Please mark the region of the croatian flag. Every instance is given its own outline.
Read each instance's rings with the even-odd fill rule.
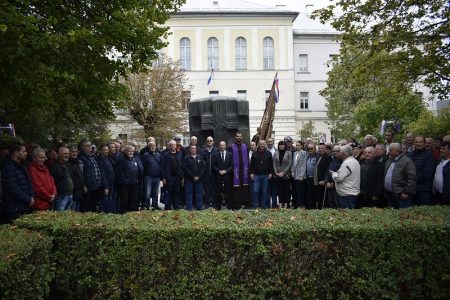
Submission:
[[[275,102],[278,103],[279,99],[279,84],[278,86],[279,81],[277,77],[277,75],[274,80],[275,82],[275,87],[274,94]]]
[[[214,75],[213,67],[212,69],[211,67],[211,72],[207,82],[207,85],[210,86],[212,82]]]

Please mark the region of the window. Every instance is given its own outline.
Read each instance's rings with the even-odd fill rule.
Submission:
[[[302,72],[308,72],[308,55],[306,54],[300,54],[299,57],[299,71]]]
[[[247,62],[247,56],[246,58],[247,51],[246,46],[246,42],[245,38],[241,37],[240,37],[236,39],[235,52],[236,50],[236,70],[246,70],[247,68],[246,64]]]
[[[185,70],[191,70],[191,42],[189,38],[182,38],[180,41],[180,60],[181,68]]]
[[[263,41],[263,60],[264,60],[263,64],[263,68],[266,70],[274,69],[274,43],[272,38],[268,37],[265,37]]]
[[[182,105],[183,109],[187,109],[188,107],[188,105],[191,99],[191,91],[182,91]]]
[[[300,110],[308,110],[309,108],[309,92],[300,92]]]
[[[247,99],[247,95],[246,90],[237,90],[237,99],[240,100],[245,100]]]
[[[216,97],[219,96],[219,91],[209,91],[209,95],[212,99],[212,97]]]
[[[213,68],[216,70],[219,68],[219,51],[218,42],[217,38],[213,37],[212,37],[207,40],[208,53],[208,69]]]

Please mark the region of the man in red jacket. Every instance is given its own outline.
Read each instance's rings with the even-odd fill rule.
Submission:
[[[46,159],[45,152],[42,148],[36,148],[33,152],[32,156],[33,160],[29,167],[29,174],[32,181],[32,185],[35,196],[35,202],[32,209],[39,210],[48,210],[52,208],[54,200],[56,196],[56,187],[53,178],[50,174],[49,170],[44,164]]]

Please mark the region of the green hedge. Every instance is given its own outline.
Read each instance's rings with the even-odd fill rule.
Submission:
[[[290,210],[198,212],[175,211],[165,212],[139,212],[121,215],[62,213],[49,213],[45,215],[29,215],[15,222],[21,227],[40,231],[54,237],[54,257],[58,265],[52,291],[58,298],[87,299],[93,298],[108,299],[195,299],[238,299],[298,299],[382,299],[410,298],[421,299],[450,299],[450,207],[430,207],[399,210],[383,210],[377,209],[308,211]]]
[[[52,242],[50,238],[40,233],[19,229],[15,226],[0,226],[0,299],[42,299],[49,293],[49,284],[53,276],[54,267],[50,259],[50,252],[52,248]]]

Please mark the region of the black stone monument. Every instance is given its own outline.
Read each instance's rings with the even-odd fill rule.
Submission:
[[[222,97],[219,96],[196,99],[189,102],[189,119],[190,135],[198,137],[198,144],[203,146],[208,136],[214,137],[216,147],[221,140],[226,141],[229,147],[234,141],[234,134],[239,130],[243,135],[243,142],[248,144],[250,139],[249,120],[249,102],[246,100],[239,100],[234,97]]]

